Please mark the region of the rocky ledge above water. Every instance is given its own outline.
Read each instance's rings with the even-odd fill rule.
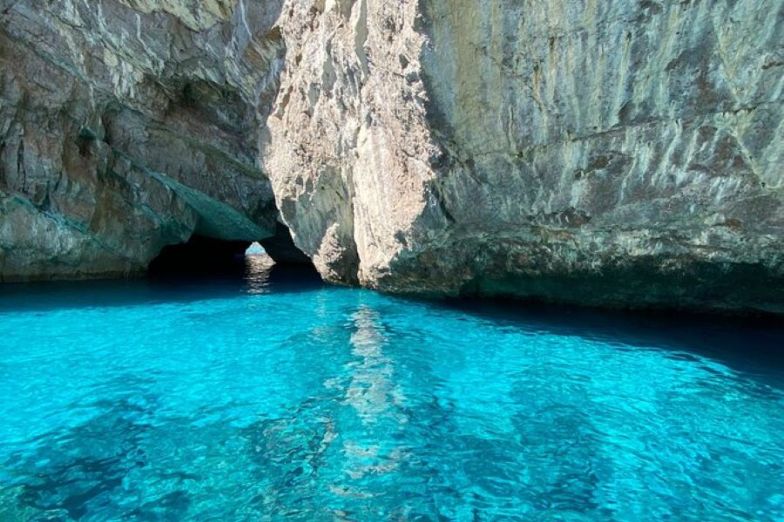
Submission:
[[[199,236],[229,242],[261,240],[283,262],[304,253],[326,280],[396,292],[435,295],[503,295],[609,306],[784,311],[784,0],[689,1],[377,0],[118,0],[0,1],[0,276],[4,281],[129,275],[143,272],[164,248]]]

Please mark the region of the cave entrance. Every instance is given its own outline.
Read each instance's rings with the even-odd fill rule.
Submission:
[[[257,241],[241,240],[227,240],[195,234],[185,243],[166,246],[150,264],[148,268],[148,274],[154,277],[211,277],[215,276],[242,277],[246,276],[249,269],[269,268],[275,265],[276,270],[291,268],[299,272],[305,271],[315,273],[315,269],[310,259],[295,246],[288,229],[285,225],[278,223],[274,235]]]
[[[181,275],[186,276],[218,274],[225,274],[234,272],[241,273],[244,268],[246,252],[252,244],[248,241],[229,241],[194,235],[185,243],[166,246],[150,264],[148,268],[148,273],[153,276]]]

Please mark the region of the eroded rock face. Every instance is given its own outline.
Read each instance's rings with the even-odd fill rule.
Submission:
[[[193,233],[229,239],[289,238],[276,218],[326,279],[403,293],[508,295],[617,306],[655,306],[784,311],[784,0],[710,2],[526,0],[283,0],[276,2],[106,0],[97,2],[62,1],[43,10],[6,0],[3,14],[2,153],[0,246],[5,254],[4,276],[9,277],[29,255],[41,262],[28,273],[72,273],[74,266],[103,273],[141,268],[156,251]],[[20,234],[34,223],[35,235]]]
[[[294,232],[296,241],[329,278],[350,279],[355,268],[360,283],[398,293],[509,295],[619,306],[679,306],[784,311],[784,147],[784,2],[692,2],[452,0],[390,3],[360,0],[295,10],[281,20],[285,39],[292,42],[276,108],[268,122],[272,138],[264,158],[284,218]]]
[[[274,234],[277,216],[270,184],[257,162],[257,141],[260,127],[270,109],[283,56],[283,44],[274,26],[281,6],[272,1],[245,6],[232,1],[192,2],[123,0],[36,2],[0,1],[0,276],[4,280],[122,275],[143,271],[165,245],[184,242],[194,233],[224,240],[258,240]]]
[[[428,2],[424,13],[432,44],[422,55],[433,106],[431,123],[439,131],[447,165],[437,179],[452,225],[426,253],[453,251],[459,256],[436,255],[437,274],[452,288],[455,267],[472,266],[463,287],[480,293],[510,293],[598,303],[781,307],[781,286],[784,231],[782,152],[784,10],[782,2],[615,2],[485,2],[479,10],[473,2]]]
[[[370,283],[373,277],[365,277],[365,270],[386,266],[399,247],[393,233],[407,230],[422,210],[422,186],[418,176],[430,176],[429,168],[408,161],[408,153],[428,144],[428,131],[421,108],[403,97],[413,92],[397,82],[399,53],[413,53],[415,61],[424,37],[414,31],[409,22],[416,16],[416,2],[387,3],[343,0],[323,2],[291,2],[279,21],[287,47],[287,61],[274,109],[268,121],[269,136],[260,154],[271,180],[284,221],[291,227],[296,244],[312,258],[318,270],[330,281]],[[405,127],[404,118],[418,116],[418,125]],[[379,21],[387,23],[386,29],[376,27]],[[387,39],[396,29],[404,32]],[[390,70],[386,67],[391,60],[396,61]]]

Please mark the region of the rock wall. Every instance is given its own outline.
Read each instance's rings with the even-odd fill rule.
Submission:
[[[666,1],[598,0],[283,0],[279,2],[223,1],[62,1],[37,9],[30,1],[3,2],[0,49],[3,71],[0,115],[1,269],[2,276],[125,272],[140,269],[164,246],[197,233],[217,238],[249,240],[289,234],[327,280],[404,293],[504,295],[617,306],[653,306],[784,311],[784,0]],[[33,268],[21,268],[24,259],[37,259]]]
[[[416,1],[387,2],[342,0],[322,2],[294,2],[279,21],[287,47],[287,66],[282,75],[275,107],[267,122],[269,133],[260,154],[270,178],[282,216],[293,232],[296,244],[310,256],[325,279],[374,285],[383,277],[411,234],[416,234],[414,223],[429,211],[427,200],[427,185],[436,175],[426,158],[439,152],[431,139],[424,108],[425,94],[418,61],[426,37],[413,27],[419,13]]]
[[[257,155],[259,130],[271,106],[283,57],[283,43],[274,25],[281,7],[273,2],[243,4],[231,1],[169,1],[61,0],[51,2],[1,0],[0,5],[0,276],[5,281],[60,277],[73,278],[141,273],[164,246],[185,241],[194,234],[229,240],[258,240],[274,234],[277,216],[270,184],[260,168]]]
[[[437,179],[452,224],[434,248],[462,253],[456,257],[436,256],[439,275],[447,288],[454,288],[453,269],[471,265],[463,290],[548,297],[595,303],[781,307],[782,287],[771,284],[782,277],[784,155],[782,151],[784,10],[782,2],[636,2],[614,1],[484,2],[426,2],[425,17],[432,44],[422,55],[433,106],[431,122],[445,151],[447,165]]]
[[[359,0],[294,11],[280,21],[290,51],[275,109],[268,122],[273,140],[263,155],[283,217],[295,233],[295,240],[329,278],[348,279],[347,268],[366,286],[405,293],[507,295],[606,305],[784,310],[784,147],[784,1],[668,2],[596,1],[426,0],[395,3]]]

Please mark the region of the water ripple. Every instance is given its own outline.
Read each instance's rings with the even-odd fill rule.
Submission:
[[[669,338],[617,322],[594,327],[541,318],[501,316],[424,302],[405,301],[358,290],[333,288],[272,277],[269,264],[250,265],[242,281],[176,289],[142,282],[73,293],[60,287],[33,291],[16,306],[0,295],[0,520],[253,520],[288,517],[297,520],[781,520],[784,516],[784,369],[767,358],[763,366],[730,345],[721,330],[701,336],[681,335],[675,325]],[[779,333],[748,331],[748,343],[779,342]]]

